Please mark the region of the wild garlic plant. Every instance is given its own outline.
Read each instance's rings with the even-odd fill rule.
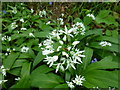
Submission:
[[[82,22],[76,22],[78,23],[74,24],[72,28],[68,29],[66,25],[64,28],[64,30],[60,29],[62,30],[54,30],[50,33],[49,34],[49,35],[46,40],[45,39],[42,43],[41,50],[42,48],[42,54],[46,56],[44,59],[44,62],[48,62],[46,63],[50,66],[49,67],[55,66],[56,67],[56,71],[55,71],[56,73],[60,70],[64,71],[70,68],[76,69],[76,65],[82,63],[82,58],[83,58],[86,56],[82,53],[86,51],[82,50],[81,50],[75,47],[79,44],[80,44],[80,41],[77,41],[76,36],[82,34],[80,35],[84,35],[85,31],[85,28]],[[58,43],[58,47],[55,48],[54,44],[57,43]]]

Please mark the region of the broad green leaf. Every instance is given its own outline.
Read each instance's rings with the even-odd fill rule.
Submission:
[[[61,83],[63,83],[63,79],[61,77],[51,73],[47,74],[42,74],[36,73],[36,75],[32,75],[31,77],[32,85],[33,87],[46,88],[53,88],[60,84]]]
[[[96,22],[99,23],[112,24],[116,25],[117,27],[118,24],[115,20],[115,19],[116,18],[111,15],[108,14],[112,11],[108,10],[101,10],[100,12],[96,17]]]
[[[99,36],[102,35],[102,29],[92,29],[94,30],[90,30],[86,31],[85,35],[79,37],[78,39],[81,40],[84,38],[89,37],[87,36],[95,35]]]
[[[30,47],[28,52],[30,57],[34,59],[35,58],[35,54],[33,50],[32,50]]]
[[[90,71],[84,74],[86,81],[86,82],[90,82],[88,83],[95,85],[97,87],[98,86],[100,88],[107,88],[111,86],[111,87],[115,87],[118,88],[118,72],[120,71],[111,71],[97,70],[94,70]],[[89,86],[89,88],[92,88],[92,86]],[[86,83],[85,85],[87,85]]]
[[[24,90],[25,88],[25,90],[30,88],[31,85],[30,76],[25,76],[21,78],[20,81],[19,81],[11,87],[7,90],[9,90],[17,88],[20,88]]]
[[[111,11],[109,10],[101,10],[97,16],[98,17],[103,18],[108,16]]]
[[[90,64],[92,58],[93,52],[93,50],[91,48],[85,47],[85,52],[84,53],[85,57],[83,59],[83,68],[84,70],[87,66],[88,65]]]
[[[52,89],[54,90],[58,90],[57,89],[58,88],[68,88],[68,85],[66,84],[62,84],[58,85],[55,87],[56,89]],[[63,89],[63,90],[64,90],[65,89]]]
[[[81,22],[83,21],[79,18],[75,18],[74,21],[74,23]]]
[[[29,76],[31,67],[31,62],[25,62],[22,67],[21,72],[21,77],[28,76]]]
[[[22,66],[25,61],[26,63],[26,60],[24,59],[17,59],[13,65],[12,68],[21,67]]]
[[[43,56],[42,54],[42,50],[40,48],[40,50],[36,57],[35,58],[35,59],[33,63],[33,68],[45,58],[44,54]]]
[[[85,26],[86,25],[88,25],[92,22],[92,18],[87,16],[85,16],[83,21],[84,21]]]
[[[68,71],[66,71],[65,75],[65,79],[66,81],[70,81],[71,75],[72,74]]]
[[[51,71],[53,71],[53,69],[48,67],[49,66],[43,65],[40,66],[34,70],[32,71],[31,75],[33,75],[33,76],[37,74],[35,73],[39,74],[43,74],[47,73]]]
[[[105,36],[101,36],[96,38],[95,39],[95,40],[108,41],[118,44],[118,38]]]
[[[104,47],[98,44],[101,42],[92,42],[92,44],[91,42],[89,46],[93,48],[101,49],[104,50],[102,49],[106,50],[114,52],[114,51],[118,53],[119,52],[118,47],[118,45],[112,43],[112,46],[104,46]]]
[[[87,65],[86,71],[97,69],[112,69],[119,68],[118,65],[118,63],[114,61],[113,61],[111,56],[107,56],[109,57],[106,57],[103,59],[97,62],[93,63],[88,66]]]
[[[112,34],[110,30],[106,30],[106,34],[107,36],[111,36]]]
[[[112,37],[114,37],[118,39],[118,31],[116,30],[112,30]]]
[[[16,67],[18,68],[13,68],[9,71],[7,71],[11,74],[15,75],[16,76],[20,76],[21,71],[21,67]]]
[[[16,59],[17,57],[18,59],[19,53],[11,53],[4,61],[3,59],[3,63],[4,67],[10,69],[14,63]]]
[[[38,32],[34,33],[35,37],[38,37],[43,38],[44,36],[44,38],[49,35],[49,34],[48,30],[47,32],[43,31],[44,32]]]

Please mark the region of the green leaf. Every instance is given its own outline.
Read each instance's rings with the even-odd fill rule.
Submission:
[[[87,16],[85,16],[83,20],[85,25],[89,25],[92,21],[92,18]]]
[[[36,57],[35,58],[35,59],[33,63],[33,68],[45,58],[44,54],[43,56],[42,54],[42,50],[40,48],[40,50]]]
[[[16,76],[20,76],[21,71],[21,67],[16,67],[18,68],[13,68],[9,71],[7,71],[11,74],[15,75]]]
[[[29,76],[31,67],[31,62],[25,62],[22,67],[21,72],[21,77],[28,76]]]
[[[118,45],[112,43],[112,46],[106,46],[102,47],[102,46],[98,44],[101,42],[92,42],[92,44],[91,42],[89,46],[95,48],[100,49],[104,50],[102,49],[114,52],[115,50],[115,52],[119,52],[118,47]]]
[[[119,43],[118,40],[118,38],[105,36],[102,36],[95,38],[95,40],[103,41],[106,40],[104,41],[108,41],[118,44]]]
[[[22,66],[25,61],[26,63],[26,60],[24,59],[20,59],[16,60],[12,67],[12,68],[21,67]]]
[[[31,77],[32,81],[31,79],[32,83],[33,88],[34,87],[43,88],[53,88],[60,84],[61,83],[63,83],[64,82],[62,78],[59,76],[52,73],[46,74],[42,74],[36,73],[36,75],[32,75]]]
[[[68,88],[68,85],[66,84],[59,84],[61,85],[57,85],[55,88]],[[57,89],[52,89],[55,90]],[[63,90],[64,90],[65,89],[63,89]]]
[[[106,30],[106,34],[107,36],[111,36],[112,35],[110,30]]]
[[[19,82],[18,82],[14,85],[7,90],[9,90],[17,88],[20,88],[24,90],[25,88],[25,90],[29,88],[30,88],[31,85],[30,76],[25,76],[21,78]]]
[[[112,37],[114,37],[118,39],[118,31],[116,30],[112,30]]]
[[[119,68],[118,65],[118,63],[114,61],[113,61],[111,56],[108,56],[103,59],[97,62],[93,63],[86,67],[88,68],[85,68],[89,70],[98,69],[110,69]]]
[[[93,54],[93,50],[91,48],[85,47],[85,52],[84,53],[85,57],[83,59],[83,68],[85,69],[87,66],[88,65],[90,64]]]
[[[118,88],[118,72],[120,71],[111,71],[97,70],[93,70],[91,71],[90,71],[84,74],[86,81],[84,82],[88,82],[93,85],[97,87],[98,85],[99,88],[103,88],[114,87]],[[92,86],[88,86],[86,85],[88,84],[83,84],[87,86],[86,87],[93,88]],[[109,74],[109,78],[108,76]]]
[[[36,75],[36,73],[40,74],[44,74],[49,72],[52,71],[53,71],[53,69],[48,67],[49,66],[43,65],[40,66],[34,70],[33,70],[31,74],[32,76]]]
[[[71,75],[72,74],[68,71],[66,71],[65,76],[65,81],[70,81]]]
[[[49,35],[49,32],[44,31],[42,32],[38,32],[34,33],[35,37],[45,38],[45,37]]]
[[[3,63],[4,67],[10,69],[14,63],[16,59],[19,55],[19,53],[11,53],[4,61],[3,59]]]
[[[108,10],[101,10],[97,16],[96,17],[96,22],[99,23],[112,24],[116,25],[117,27],[118,24],[115,20],[115,19],[116,18],[111,15],[108,14],[112,11]]]

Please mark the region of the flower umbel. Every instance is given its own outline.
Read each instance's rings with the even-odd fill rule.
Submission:
[[[46,56],[46,58],[44,58],[44,61],[48,63],[46,64],[49,64],[49,67],[56,66],[56,71],[55,71],[56,73],[60,70],[64,71],[70,68],[76,69],[76,65],[82,63],[82,58],[86,57],[84,56],[86,55],[83,55],[84,50],[81,50],[77,48],[77,45],[81,42],[77,40],[73,41],[74,40],[70,41],[72,39],[70,38],[75,39],[75,37],[76,33],[73,32],[75,31],[71,31],[73,30],[67,28],[67,25],[66,27],[65,25],[64,30],[54,30],[50,33],[48,37],[47,38],[49,39],[44,40],[39,46],[42,50],[42,54]],[[83,24],[78,22],[77,24],[76,22],[76,26],[78,30],[76,31],[75,32],[77,32],[77,34],[82,33],[81,32],[81,30],[85,30],[84,26]],[[55,45],[56,44],[58,45]]]

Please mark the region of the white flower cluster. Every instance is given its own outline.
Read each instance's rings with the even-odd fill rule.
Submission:
[[[15,51],[15,48],[12,49],[8,48],[7,47],[7,52],[4,54],[7,56],[13,51]]]
[[[3,36],[2,38],[2,42],[3,41],[7,40],[5,41],[11,41],[11,37],[7,36]]]
[[[24,19],[22,18],[19,20],[24,23]]]
[[[29,33],[30,38],[31,37],[35,37],[33,33]]]
[[[112,44],[106,41],[102,41],[98,44],[102,46],[102,47],[107,46],[112,46]]]
[[[31,13],[35,12],[34,11],[31,7]]]
[[[5,69],[3,65],[2,65],[0,69],[1,69],[3,77],[4,76],[6,76],[6,70],[7,70],[9,69]],[[9,80],[0,80],[0,84],[1,84],[8,81]]]
[[[64,25],[63,18],[59,18],[56,20],[58,20],[60,25]]]
[[[15,6],[12,11],[12,13],[16,14],[17,12],[17,8]]]
[[[1,84],[8,81],[9,80],[0,80],[0,84]]]
[[[19,77],[14,79],[16,80],[17,81],[18,81],[22,78]]]
[[[76,45],[80,43],[80,41],[74,41],[70,40],[73,39],[75,40],[76,33],[74,32],[77,32],[77,34],[80,33],[81,30],[79,29],[79,32],[78,30],[74,31],[75,29],[73,30],[70,29],[69,31],[65,25],[65,30],[53,30],[48,37],[48,39],[46,39],[46,40],[39,44],[39,48],[40,46],[42,50],[42,54],[47,56],[46,57],[44,60],[44,61],[48,63],[46,64],[49,64],[49,67],[54,66],[56,66],[56,73],[60,70],[64,71],[68,69],[69,68],[71,68],[76,69],[75,65],[77,64],[81,64],[82,62],[81,58],[86,56],[82,54],[84,51],[85,50],[80,51],[77,47],[76,49]],[[58,47],[55,48],[54,44],[57,43],[58,43]],[[80,28],[82,28],[83,27],[79,27],[76,29]],[[81,26],[81,23],[80,24]]]
[[[29,48],[30,47],[26,47],[24,45],[21,49],[21,52],[26,52],[24,53],[28,52]]]
[[[47,11],[43,10],[39,12],[39,16],[41,17],[46,16],[46,12]]]
[[[68,87],[73,88],[76,86],[74,84],[81,86],[82,86],[83,82],[84,80],[85,82],[85,79],[83,75],[82,78],[80,74],[79,77],[77,74],[74,80],[71,81],[73,82],[70,82],[66,81],[68,85]]]
[[[95,20],[95,16],[92,14],[87,14],[86,16],[90,17],[94,20]]]
[[[14,21],[11,25],[11,28],[14,29],[19,26],[15,24],[17,23],[15,22]]]
[[[9,69],[5,69],[3,65],[1,67],[3,77],[4,76],[6,76],[6,70],[7,70]]]

